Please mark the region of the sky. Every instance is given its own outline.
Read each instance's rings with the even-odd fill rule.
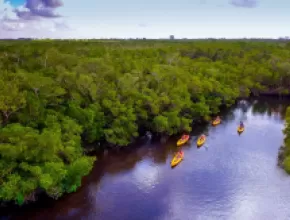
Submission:
[[[29,37],[38,38],[147,38],[168,38],[171,34],[178,38],[274,38],[290,36],[290,0],[169,0],[48,0],[0,0],[0,38],[25,38]]]

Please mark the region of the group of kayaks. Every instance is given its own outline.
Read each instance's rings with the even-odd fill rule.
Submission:
[[[184,152],[180,151],[178,152],[177,152],[171,162],[171,166],[173,167],[180,163],[183,160],[184,156]],[[182,135],[182,136],[177,142],[177,146],[179,147],[185,144],[189,141],[190,137],[189,135]],[[204,144],[206,140],[206,136],[204,134],[200,136],[197,141],[197,146],[200,147]],[[238,126],[237,131],[240,135],[244,130],[244,126],[241,121],[241,124]],[[221,121],[220,117],[217,117],[212,123],[213,126],[219,125],[221,122]]]

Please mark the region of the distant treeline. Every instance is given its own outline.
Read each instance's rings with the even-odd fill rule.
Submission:
[[[138,41],[142,40],[153,41],[191,41],[189,42],[198,41],[235,41],[235,42],[239,41],[248,42],[248,41],[255,42],[281,42],[290,41],[290,37],[281,37],[277,39],[271,38],[231,38],[181,38],[177,38],[173,39],[167,38],[161,38],[157,39],[147,38],[143,37],[145,38],[111,38],[81,39],[60,39],[38,38],[40,39],[34,38],[13,38],[1,39],[0,37],[0,41],[19,41],[23,40],[46,41],[79,41],[77,42],[86,41],[90,41],[88,42],[97,41],[109,41],[113,40],[122,41]]]

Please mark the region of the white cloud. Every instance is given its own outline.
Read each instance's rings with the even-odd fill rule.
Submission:
[[[32,37],[59,37],[65,31],[70,31],[70,27],[61,16],[57,13],[56,9],[62,5],[62,2],[59,0],[27,0],[26,3],[16,8],[13,7],[10,2],[4,2],[4,0],[0,0],[0,38],[16,38],[23,37],[27,38]]]

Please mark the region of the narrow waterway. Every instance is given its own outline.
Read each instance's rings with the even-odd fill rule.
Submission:
[[[277,158],[278,150],[283,142],[284,113],[289,101],[274,99],[243,101],[222,115],[222,124],[216,127],[208,126],[194,128],[191,137],[190,143],[182,147],[185,154],[184,160],[173,170],[170,166],[170,161],[177,150],[176,143],[177,138],[173,138],[164,144],[156,144],[148,143],[136,148],[132,148],[120,153],[112,153],[102,157],[98,160],[92,173],[85,179],[82,187],[75,193],[56,201],[41,202],[36,206],[28,207],[18,210],[10,210],[5,214],[13,219],[62,219],[141,220],[191,220],[195,219],[202,220],[261,220],[290,220],[290,178],[277,165]],[[205,146],[196,148],[196,139],[202,132],[208,136]],[[244,120],[245,130],[241,135],[237,135],[237,126],[240,120]]]

